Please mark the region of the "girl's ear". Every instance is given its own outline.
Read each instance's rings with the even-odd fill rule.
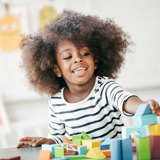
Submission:
[[[57,64],[54,64],[53,67],[53,71],[56,75],[56,76],[60,78],[61,77],[62,77],[61,71]]]

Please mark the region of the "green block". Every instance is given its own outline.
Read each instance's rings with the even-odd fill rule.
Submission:
[[[64,157],[64,148],[62,147],[55,147],[55,158],[59,158]]]
[[[74,156],[66,156],[63,158],[67,158],[69,160],[86,160],[86,156],[84,155],[78,155]]]
[[[150,152],[150,142],[148,137],[144,137],[146,138],[136,138],[136,144],[137,158],[139,160],[150,160],[151,159]]]
[[[92,139],[84,132],[82,132],[81,135],[81,139],[85,140]]]
[[[73,144],[82,145],[81,139],[81,135],[73,135],[72,138],[72,142]]]

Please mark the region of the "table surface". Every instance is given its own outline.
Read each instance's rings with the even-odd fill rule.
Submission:
[[[41,148],[42,147],[30,148],[32,147],[28,147],[24,148],[18,148],[20,149],[14,148],[0,148],[0,158],[9,158],[17,156],[21,156],[21,160],[38,160],[39,152]],[[134,152],[133,156],[133,160],[136,160],[136,155]]]

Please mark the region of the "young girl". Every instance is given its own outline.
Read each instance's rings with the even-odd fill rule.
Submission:
[[[49,104],[49,131],[48,138],[38,137],[28,137],[22,138],[17,146],[19,147],[30,146],[38,146],[42,144],[46,144],[61,143],[64,135],[69,139],[74,135],[80,134],[83,131],[89,135],[93,139],[103,141],[108,137],[113,138],[121,136],[121,128],[123,127],[123,123],[121,120],[121,114],[130,115],[134,115],[139,105],[143,103],[149,103],[152,109],[153,113],[160,114],[159,104],[153,100],[143,101],[135,95],[123,90],[113,79],[116,78],[121,66],[124,61],[126,50],[129,44],[128,37],[113,21],[109,19],[103,20],[94,16],[83,15],[79,13],[71,11],[64,11],[55,21],[50,24],[38,35],[26,37],[21,43],[21,47],[23,51],[23,57],[24,67],[31,84],[40,92],[50,95]]]

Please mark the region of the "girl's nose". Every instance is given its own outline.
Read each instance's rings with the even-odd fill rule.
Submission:
[[[77,55],[74,60],[74,63],[78,63],[83,61],[82,57],[79,55]]]

